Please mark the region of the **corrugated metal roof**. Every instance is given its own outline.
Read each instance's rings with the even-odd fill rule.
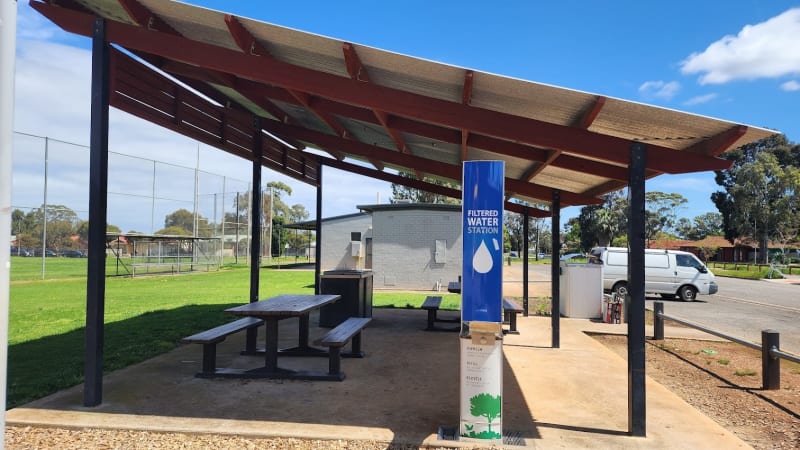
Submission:
[[[70,0],[32,4],[36,9],[69,31],[89,35],[92,16],[107,18],[108,40],[151,63],[174,78],[153,74],[124,77],[119,71],[138,74],[148,70],[121,53],[115,56],[113,105],[144,118],[243,157],[252,158],[255,139],[242,137],[254,114],[261,117],[264,129],[294,146],[267,139],[264,165],[313,184],[318,180],[318,163],[348,168],[347,158],[371,163],[374,169],[357,168],[360,173],[392,181],[385,168],[398,168],[423,178],[444,179],[460,182],[462,160],[503,159],[506,163],[508,197],[548,204],[553,188],[562,192],[562,206],[596,202],[596,196],[624,186],[629,145],[633,140],[648,144],[648,176],[719,169],[726,165],[715,158],[724,151],[770,136],[774,131],[629,101],[452,66],[346,42],[178,2],[138,0],[138,4],[113,0]],[[180,87],[182,83],[215,100],[222,107],[209,103]],[[303,146],[326,150],[329,158],[306,152]]]

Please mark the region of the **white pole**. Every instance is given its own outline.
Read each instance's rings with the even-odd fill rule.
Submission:
[[[5,438],[5,417],[7,374],[8,340],[8,325],[10,274],[11,197],[11,175],[14,108],[14,89],[17,1],[0,1],[0,406],[2,406],[0,414],[0,449],[4,448]]]
[[[193,237],[198,237],[198,227],[199,223],[198,216],[198,200],[199,186],[198,188],[199,180],[200,151],[199,143],[197,143],[196,165],[194,173],[194,194],[193,205],[194,209],[193,226]]]
[[[48,173],[49,143],[49,138],[45,136],[44,165],[44,180],[43,203],[42,214],[43,212],[43,223],[42,246],[42,278],[44,281],[46,274],[46,255],[47,225],[48,218],[47,207]]]

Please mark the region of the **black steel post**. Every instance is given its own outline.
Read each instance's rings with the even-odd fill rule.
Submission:
[[[251,232],[250,291],[249,302],[253,303],[259,301],[260,276],[262,220],[262,213],[263,207],[261,189],[261,184],[263,145],[263,135],[260,117],[253,117],[253,144],[251,214]],[[246,330],[245,352],[251,354],[256,352],[258,327],[251,327]]]
[[[654,331],[653,340],[664,340],[664,320],[662,316],[664,310],[664,306],[663,302],[656,301],[654,304]]]
[[[529,276],[528,272],[529,268],[529,209],[527,205],[523,209],[524,212],[523,217],[523,236],[524,236],[522,257],[523,259],[523,314],[526,318],[529,314],[529,290],[528,286],[529,280]]]
[[[552,339],[552,348],[560,348],[560,246],[560,190],[552,190],[551,217],[551,225],[552,243],[551,278],[551,317]]]
[[[625,314],[628,324],[628,414],[629,433],[634,436],[646,437],[646,401],[645,378],[645,294],[644,290],[645,284],[645,188],[646,146],[639,142],[633,142],[630,149],[629,180],[629,196],[630,218],[628,228],[629,256],[628,261],[628,294],[625,299],[626,309]]]
[[[771,356],[769,350],[780,350],[780,336],[778,332],[774,330],[762,330],[762,385],[765,390],[780,390],[780,358]]]
[[[102,403],[102,390],[103,368],[105,283],[106,232],[107,210],[109,91],[109,46],[105,39],[105,21],[99,18],[94,20],[92,48],[91,115],[90,132],[89,215],[87,277],[87,301],[85,335],[85,361],[84,406],[89,407],[96,406]]]
[[[315,273],[314,286],[315,294],[320,294],[321,261],[322,233],[322,173],[323,165],[319,163],[317,174],[316,206],[316,217],[315,224],[316,236],[315,259]]]

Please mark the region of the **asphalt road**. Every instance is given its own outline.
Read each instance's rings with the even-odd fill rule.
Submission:
[[[698,295],[697,301],[688,303],[677,300],[664,300],[657,296],[646,298],[646,308],[653,309],[653,301],[663,301],[665,314],[679,318],[740,339],[756,343],[761,343],[761,331],[769,329],[779,331],[781,350],[800,356],[800,277],[794,276],[790,283],[785,280],[747,280],[723,277],[716,277],[720,292],[713,295]],[[549,295],[550,265],[539,265],[531,264],[529,268],[532,288],[542,282],[545,295]],[[521,280],[521,269],[515,276]]]
[[[713,295],[698,295],[697,301],[688,303],[677,300],[663,300],[657,297],[648,297],[645,304],[648,309],[652,308],[653,301],[663,301],[665,314],[677,317],[744,340],[760,343],[762,330],[777,330],[780,334],[780,348],[787,352],[800,355],[800,278],[793,283],[782,281],[750,280],[722,277],[717,277],[719,292]]]

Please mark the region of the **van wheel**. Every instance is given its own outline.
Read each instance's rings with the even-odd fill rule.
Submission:
[[[694,287],[690,286],[684,286],[679,289],[678,294],[681,300],[687,302],[691,302],[695,300],[697,296],[697,291]]]
[[[623,282],[619,282],[614,287],[613,286],[612,293],[616,294],[619,298],[619,299],[624,300],[628,293],[627,284]]]

